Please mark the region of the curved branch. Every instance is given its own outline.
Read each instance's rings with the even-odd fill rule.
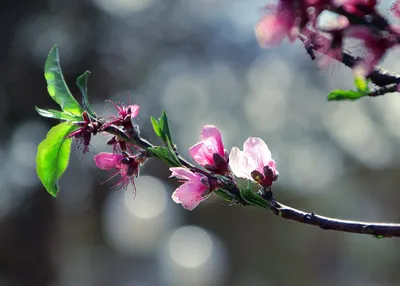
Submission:
[[[359,221],[344,220],[326,217],[318,215],[313,212],[311,213],[307,213],[285,205],[278,202],[271,198],[270,203],[270,210],[276,215],[282,218],[302,223],[320,227],[321,229],[328,230],[332,230],[352,233],[373,235],[380,238],[383,237],[400,237],[400,224],[388,223],[365,222]]]

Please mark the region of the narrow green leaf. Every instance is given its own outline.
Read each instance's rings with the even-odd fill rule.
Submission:
[[[240,190],[242,198],[247,202],[252,205],[260,207],[265,209],[269,209],[269,205],[267,201],[266,201],[258,195],[254,193],[251,189],[252,188],[246,188]]]
[[[49,95],[59,104],[62,110],[71,114],[79,116],[81,115],[83,110],[75,99],[72,95],[67,86],[63,76],[60,64],[58,48],[56,45],[50,51],[47,58],[45,65],[45,71],[44,75],[47,82],[47,87]]]
[[[167,136],[166,140],[166,144],[171,156],[172,158],[173,156],[174,162],[178,162],[176,163],[180,165],[178,166],[182,166],[182,165],[179,160],[175,151],[168,138]]]
[[[236,198],[232,195],[228,194],[230,193],[222,189],[218,189],[214,191],[215,194],[225,201],[230,202],[234,201]]]
[[[38,176],[43,185],[49,194],[50,193],[54,198],[59,191],[58,182],[59,179],[66,169],[68,165],[69,158],[72,139],[64,138],[79,127],[68,123],[62,123],[52,127],[47,134],[45,139],[39,144],[36,159],[36,168]]]
[[[175,158],[168,149],[167,147],[158,146],[156,147],[152,147],[147,150],[149,150],[156,156],[160,159],[167,163],[169,166],[174,167],[178,167],[182,166],[178,159],[177,161],[176,155]]]
[[[58,119],[68,121],[78,121],[82,120],[82,116],[77,116],[69,114],[68,113],[56,110],[49,109],[47,110],[39,108],[35,106],[35,109],[39,114],[40,115],[44,117]]]
[[[168,137],[168,139],[169,141],[172,146],[174,146],[171,135],[168,122],[168,119],[165,111],[163,109],[161,117],[159,119],[159,125],[163,136],[162,136],[164,141],[166,142]]]
[[[356,100],[362,97],[367,95],[367,93],[355,92],[357,91],[349,90],[335,90],[331,92],[330,92],[328,96],[328,101],[350,100]]]
[[[151,116],[151,118],[150,116],[151,121],[154,131],[155,132],[157,136],[162,137],[162,135],[160,127],[158,122],[155,118]]]
[[[95,118],[97,117],[90,104],[88,98],[87,89],[87,85],[90,74],[90,71],[86,71],[86,72],[77,78],[76,82],[82,94],[82,103],[84,108],[88,113],[91,117]]]

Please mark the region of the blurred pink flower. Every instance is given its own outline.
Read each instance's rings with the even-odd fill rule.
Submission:
[[[201,135],[200,139],[201,141],[197,143],[189,149],[189,153],[192,158],[200,165],[214,172],[223,174],[227,171],[229,156],[225,149],[222,141],[222,137],[219,129],[212,125],[207,125],[202,128]]]
[[[271,47],[279,45],[287,35],[289,40],[293,42],[296,38],[299,32],[299,29],[296,24],[296,11],[290,1],[286,0],[281,0],[277,6],[269,5],[267,8],[271,13],[264,16],[259,22],[256,26],[256,35],[261,46],[266,47]]]
[[[210,185],[207,177],[198,173],[194,173],[187,169],[180,167],[173,167],[169,169],[172,173],[170,177],[175,177],[184,182],[184,183],[173,192],[172,197],[173,201],[179,204],[182,204],[183,207],[188,210],[192,210],[199,205],[199,203],[207,198],[210,193]]]
[[[234,174],[238,177],[254,180],[261,185],[267,187],[271,186],[272,182],[276,180],[278,176],[278,172],[276,169],[276,164],[266,143],[261,138],[250,137],[245,141],[242,152],[238,147],[233,147],[230,154],[230,167]]]
[[[377,0],[332,0],[333,4],[338,7],[342,7],[346,12],[357,15],[358,16],[364,16],[373,13],[377,4]]]
[[[291,0],[279,0],[277,4],[270,4],[265,7],[267,14],[259,22],[256,26],[256,35],[261,46],[266,47],[271,47],[279,45],[286,36],[289,40],[291,42],[295,41],[300,32],[309,24],[314,28],[316,28],[318,15],[323,11],[326,5],[330,4],[330,0],[299,0],[295,1]]]
[[[329,21],[324,25],[327,26],[321,30],[330,34],[330,38],[329,38],[321,33],[308,28],[304,28],[301,33],[301,38],[304,43],[306,50],[310,52],[313,59],[315,60],[314,51],[323,55],[318,60],[318,66],[322,68],[328,67],[332,62],[337,61],[341,61],[342,57],[343,37],[345,31],[349,26],[350,24],[347,18],[343,16],[339,16],[335,21]]]
[[[116,185],[117,189],[125,188],[126,189],[130,182],[135,188],[134,179],[138,177],[139,171],[139,165],[143,163],[147,159],[140,154],[135,156],[130,156],[126,153],[122,154],[116,154],[103,152],[94,156],[95,163],[98,168],[109,171],[113,170],[110,175],[110,176],[106,181],[110,180],[120,174],[120,178]]]
[[[397,42],[396,36],[388,33],[382,35],[378,35],[372,32],[368,27],[362,26],[352,26],[346,31],[346,36],[356,38],[363,41],[365,49],[365,55],[363,56],[363,60],[358,63],[353,69],[358,75],[365,77],[370,74],[389,48],[393,47]]]
[[[395,17],[400,18],[400,0],[398,0],[392,4],[389,10],[393,13]]]

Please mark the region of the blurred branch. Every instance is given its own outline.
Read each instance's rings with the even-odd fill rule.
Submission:
[[[396,84],[396,85],[400,83],[400,74],[395,72],[390,72],[381,67],[377,66],[374,69],[367,77],[373,83],[379,87],[386,87],[389,85]],[[306,51],[310,56],[312,60],[316,60],[315,52],[324,54],[324,56],[332,58],[334,60],[338,60],[332,56],[333,54],[323,50],[319,49],[314,45],[307,42],[307,37],[301,34],[298,38],[305,44]],[[363,60],[363,58],[355,56],[350,52],[344,49],[343,48],[341,55],[341,62],[348,67],[353,68],[359,62]],[[397,90],[392,88],[388,89],[385,89],[380,89],[379,95],[372,92],[370,96],[384,95],[380,92],[394,92]]]
[[[374,84],[380,87],[386,86],[392,84],[399,84],[400,82],[400,74],[394,72],[390,72],[382,68],[383,67],[376,66],[373,71],[369,74],[367,78],[371,80]],[[361,58],[353,55],[348,51],[343,49],[342,54],[342,63],[351,68],[353,68],[357,62],[361,61],[363,59]],[[325,55],[328,56],[330,55]]]

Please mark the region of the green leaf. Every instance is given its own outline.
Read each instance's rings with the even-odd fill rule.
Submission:
[[[58,119],[68,121],[80,121],[82,120],[82,116],[77,116],[69,114],[68,113],[56,110],[49,109],[47,110],[39,108],[35,106],[35,109],[39,114],[40,115],[44,117]]]
[[[179,167],[180,166],[182,165],[179,160],[179,158],[178,158],[174,148],[173,147],[170,142],[167,136],[166,140],[166,144],[171,156],[174,158],[174,161],[179,163]]]
[[[155,132],[157,136],[162,137],[162,135],[160,127],[158,122],[155,118],[151,116],[151,118],[150,116],[151,121],[154,131]]]
[[[162,114],[159,120],[159,125],[163,135],[164,142],[170,141],[171,146],[174,146],[171,135],[168,122],[168,119],[165,111],[163,109]]]
[[[266,201],[258,195],[254,193],[250,187],[246,187],[248,188],[242,189],[240,190],[242,198],[247,202],[252,205],[260,207],[265,209],[269,209],[269,205],[267,201]]]
[[[158,137],[160,137],[163,141],[168,147],[168,141],[172,148],[173,149],[175,149],[175,146],[172,140],[172,139],[168,122],[168,119],[165,111],[163,109],[161,117],[158,120],[151,116],[151,120],[153,128]]]
[[[333,90],[335,91],[330,92],[328,96],[328,101],[351,100],[356,100],[367,95],[367,93],[358,92],[351,90]]]
[[[58,182],[59,179],[66,169],[68,164],[72,139],[64,138],[79,127],[68,123],[62,123],[55,126],[47,133],[46,138],[39,144],[36,159],[36,168],[38,176],[43,185],[49,194],[50,193],[54,198],[59,191]]]
[[[215,194],[225,201],[230,202],[234,201],[235,199],[236,201],[236,197],[232,195],[228,192],[222,189],[216,189],[214,192]]]
[[[175,154],[175,156],[172,154],[171,153],[167,147],[158,146],[156,147],[150,147],[148,150],[152,152],[155,156],[167,163],[169,166],[174,167],[178,167],[182,166],[182,165],[177,158]]]
[[[90,104],[88,98],[87,89],[87,85],[90,74],[90,71],[86,71],[86,72],[77,78],[76,82],[82,94],[82,99],[83,97],[82,103],[84,108],[88,113],[91,117],[95,118],[97,117]]]
[[[47,82],[47,87],[49,95],[58,103],[63,111],[77,116],[81,115],[83,110],[75,99],[72,95],[67,86],[63,76],[60,64],[58,48],[56,45],[50,51],[47,58],[45,65],[45,71],[44,75]]]

